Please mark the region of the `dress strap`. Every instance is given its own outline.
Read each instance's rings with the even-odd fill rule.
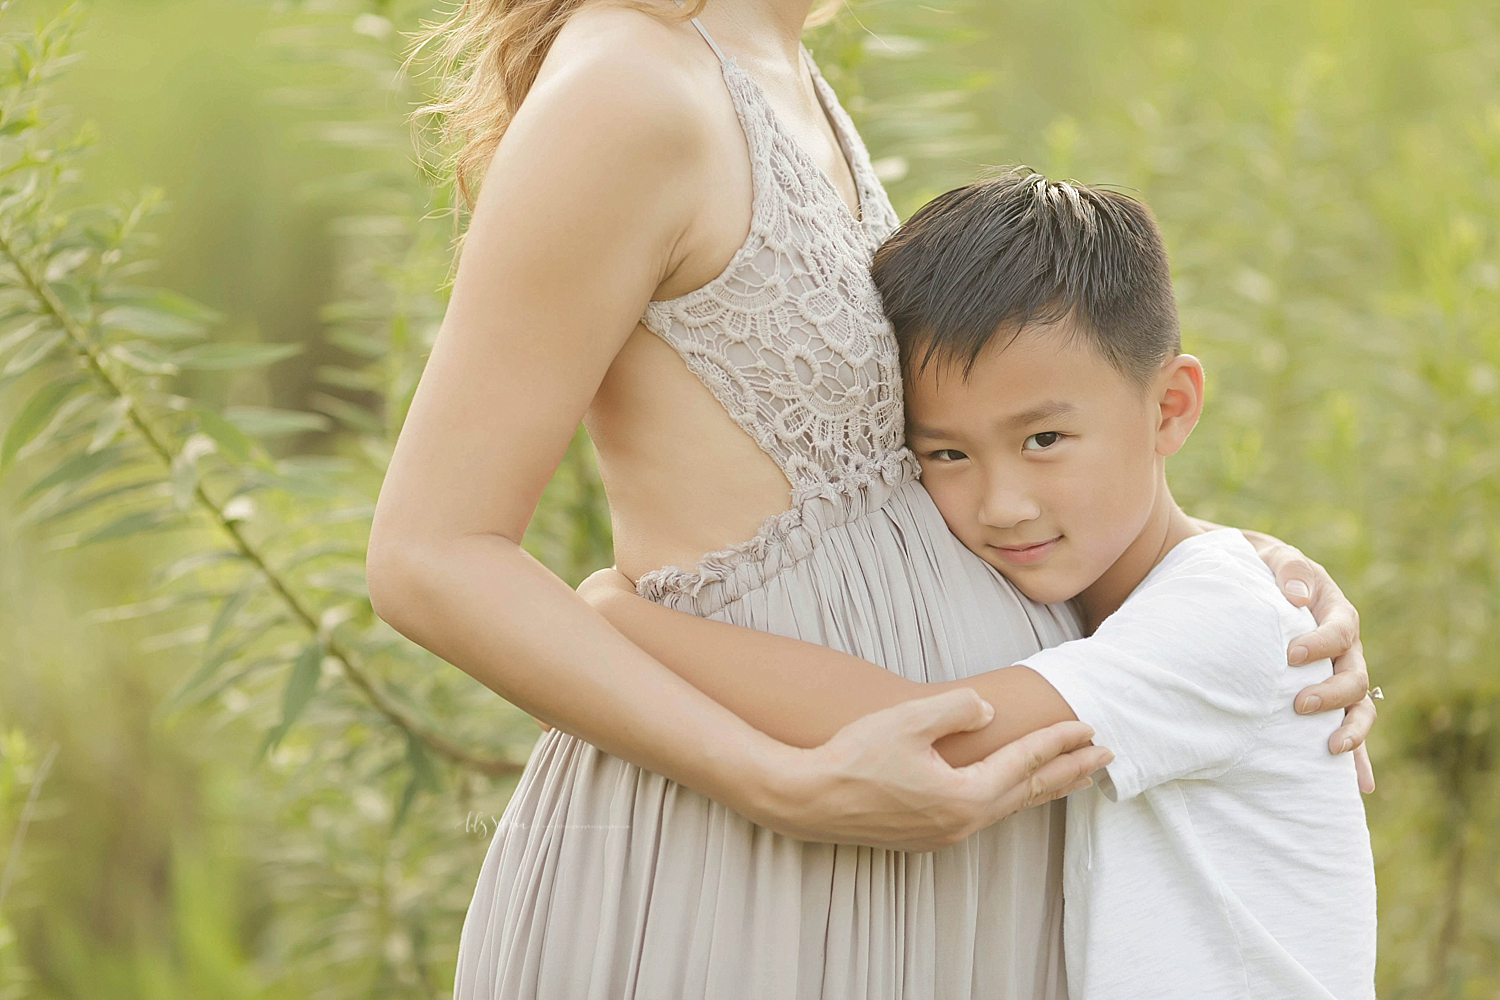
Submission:
[[[690,19],[693,25],[711,48],[722,65],[725,61],[725,57],[708,32],[701,23],[697,17]]]

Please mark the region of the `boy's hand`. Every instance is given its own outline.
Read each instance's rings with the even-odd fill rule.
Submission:
[[[613,566],[596,571],[579,584],[577,591],[582,598],[598,611],[612,598],[620,594],[633,595],[637,592],[630,579]]]
[[[1332,754],[1354,751],[1361,792],[1372,793],[1376,783],[1364,743],[1378,714],[1369,694],[1369,679],[1360,641],[1358,613],[1325,569],[1295,548],[1272,537],[1256,532],[1243,532],[1271,568],[1284,595],[1293,605],[1310,607],[1318,626],[1313,632],[1293,639],[1288,650],[1288,663],[1300,665],[1332,657],[1334,673],[1330,679],[1300,691],[1294,704],[1299,713],[1308,714],[1345,708],[1345,723],[1330,736],[1329,749]]]

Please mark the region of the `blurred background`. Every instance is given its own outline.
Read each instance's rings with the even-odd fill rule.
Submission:
[[[492,831],[537,731],[531,720],[373,618],[362,583],[363,543],[385,462],[442,310],[455,228],[439,150],[416,142],[405,116],[432,86],[421,72],[398,73],[412,31],[437,8],[403,0],[101,0],[67,11],[51,0],[10,0],[0,15],[0,585],[0,999],[447,997],[463,914]],[[1360,609],[1371,674],[1387,695],[1371,748],[1380,789],[1367,800],[1381,890],[1379,992],[1383,998],[1500,998],[1500,312],[1500,9],[1486,0],[1274,0],[1246,5],[1154,0],[855,0],[807,41],[861,129],[902,218],[932,196],[1002,163],[1129,188],[1154,207],[1171,251],[1186,345],[1209,369],[1208,413],[1172,472],[1179,500],[1198,516],[1276,533],[1326,564]],[[539,509],[526,544],[570,582],[611,561],[608,518],[581,434]]]

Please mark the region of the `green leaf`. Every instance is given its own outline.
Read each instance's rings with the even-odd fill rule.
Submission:
[[[278,572],[285,573],[312,560],[327,556],[334,556],[344,560],[364,560],[367,550],[361,546],[340,542],[325,542],[311,545],[298,551],[277,566]]]
[[[198,484],[198,470],[196,462],[184,459],[183,455],[179,455],[173,460],[170,480],[172,488],[172,498],[174,506],[179,510],[185,512],[191,504],[194,492]]]
[[[103,502],[143,490],[159,488],[163,485],[160,479],[153,478],[147,480],[132,482],[102,490],[68,503],[68,498],[72,496],[74,491],[70,489],[58,489],[56,493],[45,494],[17,516],[16,523],[20,525],[45,524],[62,520],[83,512]]]
[[[256,633],[243,635],[231,643],[205,657],[204,661],[169,693],[162,703],[162,710],[167,711],[183,702],[205,683],[214,677],[223,666],[231,661],[260,636]],[[280,656],[269,658],[270,662],[285,662]]]
[[[100,318],[100,325],[107,329],[124,331],[155,339],[166,340],[200,339],[206,334],[206,328],[203,324],[168,313],[138,306],[117,306],[104,312]]]
[[[102,305],[131,307],[158,314],[166,314],[185,322],[201,326],[215,325],[223,321],[223,314],[190,298],[168,290],[152,288],[124,288],[116,287],[100,295],[99,300]]]
[[[310,498],[332,498],[348,494],[346,461],[339,458],[332,459],[337,465],[323,466],[311,464],[311,460],[324,456],[299,456],[303,461],[294,461],[290,458],[278,461],[272,474],[266,477],[267,484],[296,496]]]
[[[0,472],[8,467],[21,447],[34,437],[48,422],[62,404],[85,382],[81,379],[69,378],[50,382],[39,389],[24,406],[10,425],[3,441],[0,445]]]
[[[316,371],[317,381],[328,385],[360,392],[380,392],[383,388],[383,379],[371,372],[356,370],[338,366],[320,366]]]
[[[35,317],[0,338],[0,354],[4,354],[35,334],[40,329],[44,327],[47,321],[42,317]],[[31,312],[29,305],[24,312]]]
[[[214,440],[226,454],[238,461],[248,461],[254,443],[240,429],[218,414],[208,410],[198,409],[193,412],[198,420],[200,430]]]
[[[300,353],[306,348],[303,344],[215,343],[198,345],[177,352],[171,357],[172,362],[184,369],[197,370],[217,370],[247,368],[265,366]]]
[[[80,452],[66,459],[45,476],[35,482],[22,493],[21,499],[26,500],[59,483],[81,483],[104,469],[120,464],[126,454],[126,448],[119,444],[94,453]]]
[[[54,281],[47,284],[50,290],[71,317],[80,320],[87,316],[89,312],[88,296],[78,285],[62,281]]]
[[[178,373],[178,367],[169,355],[155,345],[144,341],[114,344],[108,348],[108,354],[130,367],[147,374],[162,374],[169,375]]]
[[[399,830],[404,823],[411,807],[420,791],[436,791],[440,789],[440,782],[429,752],[424,744],[412,732],[407,732],[407,763],[411,770],[411,776],[404,788],[393,817],[391,828],[393,833]]]
[[[108,405],[99,416],[94,434],[86,449],[86,453],[94,453],[111,444],[124,424],[131,401],[128,396],[119,396]]]
[[[330,415],[355,431],[377,434],[384,433],[384,425],[378,418],[362,407],[326,393],[314,393],[310,401],[320,410]]]
[[[321,664],[324,653],[323,641],[321,637],[312,640],[302,651],[289,673],[283,693],[282,720],[268,732],[256,754],[257,760],[279,744],[314,695],[321,672]]]
[[[350,328],[336,328],[328,332],[327,340],[350,353],[372,359],[379,359],[390,355],[390,346],[384,339],[369,335]]]
[[[0,373],[7,376],[18,375],[30,370],[45,360],[64,339],[64,335],[61,331],[53,330],[36,338],[9,361]]]
[[[264,407],[238,406],[225,408],[223,418],[250,437],[272,437],[304,432],[328,430],[330,423],[328,418],[320,414]]]
[[[28,110],[27,112],[4,121],[0,126],[0,135],[9,136],[14,135],[39,124],[39,120],[35,110]]]
[[[94,252],[93,247],[81,246],[67,246],[60,241],[52,245],[55,251],[47,262],[46,277],[49,281],[59,281],[67,276],[92,257]]]
[[[152,586],[162,586],[197,570],[223,562],[235,562],[246,558],[236,549],[222,549],[217,551],[195,552],[177,559],[153,573],[150,580]]]
[[[252,573],[247,576],[235,593],[224,601],[211,624],[209,634],[205,642],[205,648],[212,649],[220,637],[245,607],[264,582],[259,573]]]
[[[89,431],[87,418],[80,420],[73,419],[82,411],[96,408],[100,398],[92,391],[92,379],[85,382],[84,391],[65,401],[44,427],[17,454],[17,460],[28,454],[51,450],[55,453],[69,453],[78,438]]]
[[[281,724],[288,728],[298,719],[314,695],[321,672],[321,665],[324,654],[323,640],[319,638],[309,643],[303,650],[291,670],[283,694],[282,717]]]
[[[201,704],[215,697],[223,691],[259,670],[284,663],[284,658],[279,656],[265,656],[246,662],[207,687],[202,687],[208,678],[204,678],[194,685],[192,690],[185,688],[184,693],[170,703],[164,701],[159,710],[164,712],[175,706],[179,702],[191,698],[191,704]],[[215,670],[221,668],[223,664],[215,664]]]
[[[187,439],[178,455],[173,458],[171,470],[172,496],[174,504],[179,510],[186,511],[191,503],[193,495],[199,481],[198,464],[199,459],[215,450],[217,446],[207,434],[195,433]]]
[[[76,545],[80,548],[92,544],[157,530],[175,525],[178,519],[173,513],[159,509],[148,509],[125,514],[104,526],[80,537]]]

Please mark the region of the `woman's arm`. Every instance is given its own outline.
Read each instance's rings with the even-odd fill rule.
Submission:
[[[767,734],[796,746],[816,746],[854,719],[936,690],[971,689],[998,709],[991,723],[979,729],[946,737],[933,745],[949,763],[959,766],[980,758],[1033,730],[1075,717],[1065,700],[1039,675],[1024,666],[1005,667],[951,682],[921,684],[892,673],[869,675],[867,661],[814,643],[782,637],[673,611],[637,597],[628,579],[612,569],[596,573],[580,587],[580,594],[637,644],[701,690]],[[1311,578],[1319,598],[1312,605],[1320,623],[1318,630],[1293,642],[1310,651],[1296,663],[1340,655],[1347,675],[1300,692],[1298,711],[1320,711],[1319,706],[1306,707],[1309,695],[1326,699],[1326,710],[1349,706],[1349,717],[1330,742],[1330,753],[1354,749],[1364,791],[1374,790],[1362,744],[1374,714],[1365,692],[1355,612],[1325,573],[1291,547],[1272,538],[1246,532],[1280,579]]]
[[[950,767],[930,750],[933,739],[986,722],[989,708],[966,691],[908,704],[853,725],[813,751],[770,740],[631,643],[519,546],[543,488],[615,357],[658,287],[682,262],[683,237],[698,207],[693,192],[714,191],[691,75],[671,72],[673,54],[599,38],[596,49],[539,82],[521,106],[488,169],[468,230],[448,309],[395,448],[377,505],[366,562],[372,604],[382,619],[524,710],[607,751],[720,800],[760,824],[799,837],[912,848],[949,844],[1016,809],[1057,795],[1099,765],[1081,723],[1052,728],[1024,745],[961,770]]]
[[[753,781],[751,761],[772,748],[607,627],[573,592],[518,545],[540,495],[589,403],[656,286],[675,264],[670,252],[693,207],[684,192],[701,156],[695,123],[675,111],[668,77],[649,80],[626,58],[580,68],[573,78],[538,85],[518,112],[486,175],[467,232],[446,314],[404,423],[377,504],[366,560],[371,599],[377,613],[400,632],[462,669],[517,705],[608,750],[717,796]]]
[[[626,576],[611,569],[597,572],[579,587],[580,595],[637,645],[719,703],[778,741],[801,747],[818,747],[843,727],[865,715],[938,691],[970,689],[997,708],[993,718],[982,728],[946,736],[933,746],[954,767],[970,764],[1037,729],[1077,717],[1055,689],[1027,666],[1009,666],[951,682],[925,683],[911,681],[857,657],[817,644],[678,612],[638,597]]]

